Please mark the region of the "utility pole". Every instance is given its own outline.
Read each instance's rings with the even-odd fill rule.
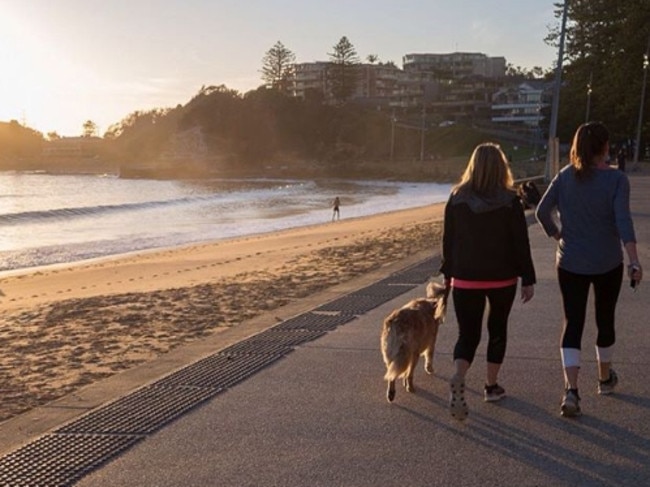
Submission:
[[[562,75],[562,71],[564,52],[564,46],[566,31],[566,27],[568,4],[568,0],[564,1],[559,43],[558,58],[555,75],[554,88],[554,92],[552,102],[552,109],[549,130],[549,136],[547,154],[545,177],[546,182],[550,181],[552,177],[552,166],[556,168],[557,159],[559,156],[558,152],[557,129],[559,106],[559,101]]]
[[[390,157],[391,163],[394,159],[394,155],[395,137],[395,126],[396,122],[395,111],[393,108],[391,116],[391,131],[390,152]]]
[[[424,161],[425,136],[426,111],[426,107],[423,100],[422,111],[421,129],[420,152],[420,161]]]
[[[643,77],[641,97],[637,126],[636,140],[634,153],[633,168],[635,168],[639,160],[641,137],[641,133],[645,100],[646,87],[648,68],[650,61],[649,62],[650,50],[650,39],[649,37],[646,52],[643,57]]]

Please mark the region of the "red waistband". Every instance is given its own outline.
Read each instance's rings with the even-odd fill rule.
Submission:
[[[486,289],[499,288],[511,286],[517,284],[518,279],[516,277],[509,279],[504,280],[486,281],[481,281],[467,280],[452,278],[451,283],[452,287],[463,289]]]

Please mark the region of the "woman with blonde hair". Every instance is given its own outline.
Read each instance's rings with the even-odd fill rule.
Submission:
[[[506,393],[496,380],[506,352],[508,318],[516,295],[518,281],[521,277],[521,300],[526,303],[533,297],[536,278],[530,250],[527,224],[522,204],[513,187],[513,178],[506,156],[498,145],[484,142],[476,147],[458,184],[454,186],[445,208],[442,244],[442,261],[440,271],[444,275],[446,284],[452,288],[452,296],[459,329],[458,337],[454,350],[455,373],[450,381],[450,412],[457,420],[464,420],[469,413],[464,394],[466,375],[473,361],[480,341],[486,302],[489,303],[487,326],[489,336],[487,348],[487,370],[483,396],[486,402],[499,401]]]
[[[581,358],[581,340],[585,324],[588,296],[592,285],[594,290],[595,321],[597,326],[596,355],[598,366],[597,394],[606,395],[613,393],[618,381],[618,376],[611,366],[615,341],[615,311],[624,272],[623,247],[629,257],[628,275],[634,285],[642,280],[642,269],[637,255],[636,240],[629,202],[630,192],[629,180],[624,172],[608,166],[609,132],[601,122],[589,122],[578,127],[574,136],[570,153],[570,164],[564,167],[550,183],[536,210],[536,217],[547,235],[558,241],[556,256],[557,275],[563,302],[564,324],[561,341],[561,358],[564,371],[565,388],[560,409],[561,416],[572,417],[581,415],[580,398],[578,391],[578,376]],[[559,226],[555,220],[555,210],[559,210]]]

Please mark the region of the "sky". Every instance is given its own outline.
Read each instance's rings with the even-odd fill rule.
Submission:
[[[296,62],[325,61],[341,37],[348,37],[362,60],[373,53],[383,62],[392,61],[401,68],[403,55],[413,53],[481,52],[491,56],[502,56],[514,66],[552,68],[557,58],[556,50],[543,40],[555,24],[553,0],[115,0],[0,0],[0,122],[15,120],[45,134],[53,131],[63,136],[81,136],[84,121],[94,121],[100,135],[134,111],[185,105],[204,85],[223,85],[244,93],[261,85],[260,71],[264,54],[279,40],[296,55]]]

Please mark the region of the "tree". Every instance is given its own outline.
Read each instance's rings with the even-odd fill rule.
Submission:
[[[83,137],[92,137],[96,136],[97,131],[98,127],[97,126],[93,121],[89,120],[87,120],[87,121],[83,123],[83,131],[82,133]]]
[[[524,68],[508,63],[506,67],[506,76],[515,77],[526,79],[540,79],[545,77],[545,73],[542,67],[536,66],[530,69]]]
[[[295,54],[289,49],[284,46],[282,42],[277,41],[275,45],[268,50],[262,60],[262,67],[261,71],[263,80],[267,87],[281,91],[286,92],[289,88],[290,79],[293,72],[295,61]]]
[[[330,58],[330,65],[328,69],[328,79],[333,97],[338,103],[344,103],[351,98],[357,88],[359,58],[354,47],[347,37],[343,36],[333,48],[333,52],[327,54]]]
[[[614,140],[630,137],[634,133],[638,114],[643,75],[642,64],[650,35],[650,2],[643,0],[573,0],[568,4],[566,41],[565,46],[566,60],[563,75],[558,131],[561,138],[568,139],[578,124],[585,121],[588,85],[590,90],[590,119],[600,119],[607,124]],[[547,43],[557,46],[559,35],[558,28],[554,28],[546,39]],[[562,4],[556,4],[556,17],[561,18]],[[644,120],[648,120],[646,107]]]
[[[40,159],[42,149],[43,137],[41,133],[23,125],[14,119],[9,122],[0,122],[0,167],[13,169],[22,167]]]

